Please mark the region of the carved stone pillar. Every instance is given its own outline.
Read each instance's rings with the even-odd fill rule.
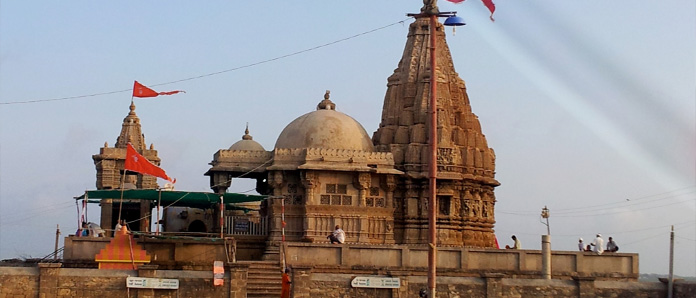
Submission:
[[[394,212],[394,192],[396,188],[396,177],[393,175],[388,175],[383,179],[383,183],[382,187],[385,189],[386,203],[386,208],[392,212]],[[394,243],[394,220],[393,218],[387,221],[385,227],[385,243]]]
[[[371,184],[371,175],[368,173],[359,173],[355,180],[354,181],[353,186],[359,190],[358,202],[358,206],[362,207],[366,205],[365,200],[366,202],[367,191],[368,191]]]
[[[383,187],[385,189],[386,195],[386,208],[390,209],[394,208],[394,204],[393,200],[394,192],[396,188],[396,177],[393,175],[387,175],[384,180]]]
[[[268,203],[269,237],[270,242],[281,240],[281,236],[282,220],[280,212],[281,210],[280,204],[283,199],[282,195],[283,175],[281,171],[269,172],[268,183],[272,190],[272,196],[268,198]]]
[[[355,179],[353,184],[355,188],[359,189],[358,202],[358,206],[362,207],[366,207],[366,197],[368,193],[369,189],[371,185],[371,173],[359,173]],[[357,241],[360,243],[369,243],[368,233],[369,223],[369,218],[364,214],[359,217],[359,226],[358,228],[359,232]]]
[[[314,190],[319,186],[319,182],[316,177],[315,173],[310,171],[306,171],[301,173],[303,177],[302,178],[302,182],[305,189],[306,203],[308,205],[319,205],[319,203],[316,199],[315,192]]]
[[[215,193],[220,194],[224,194],[231,185],[231,179],[229,174],[228,173],[220,172],[215,172],[210,176],[210,180],[211,188]]]
[[[269,174],[268,185],[272,188],[273,196],[278,196],[278,197],[282,196],[283,175],[281,171],[275,171]]]

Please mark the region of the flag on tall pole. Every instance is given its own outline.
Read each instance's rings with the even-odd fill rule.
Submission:
[[[494,21],[493,15],[495,11],[495,5],[492,0],[482,0],[483,4],[487,7],[491,14],[490,13],[490,17],[491,21]],[[460,3],[466,0],[447,0],[454,3]]]
[[[145,86],[141,84],[137,81],[134,81],[133,93],[132,97],[156,97],[160,95],[170,95],[180,93],[185,93],[185,91],[179,90],[163,92],[158,92]]]
[[[172,177],[167,176],[164,170],[157,166],[152,163],[143,156],[137,152],[131,144],[132,143],[127,143],[127,152],[125,162],[125,170],[131,171],[139,173],[158,177],[169,181],[175,184],[176,180],[171,178]]]

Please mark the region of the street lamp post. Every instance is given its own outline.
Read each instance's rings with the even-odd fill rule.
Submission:
[[[545,206],[542,210],[541,217],[546,219],[547,233],[546,235],[542,235],[542,279],[551,279],[551,244],[549,218],[549,209]]]
[[[437,6],[437,0],[423,1],[425,2],[420,14],[406,14],[409,16],[420,18],[429,17],[430,80],[429,117],[430,130],[429,128],[429,148],[430,152],[429,159],[429,193],[428,216],[428,279],[429,297],[436,297],[437,239],[436,231],[437,209],[437,149],[438,145],[437,138],[437,83],[436,68],[437,64],[436,55],[437,41],[436,37],[437,17],[449,17],[445,24],[446,26],[458,26],[465,25],[461,18],[456,17],[456,12],[440,12]]]
[[[550,235],[549,215],[549,209],[545,206],[542,210],[541,217],[546,219],[546,223],[545,224],[547,227],[547,235]],[[543,221],[542,222],[543,224]]]

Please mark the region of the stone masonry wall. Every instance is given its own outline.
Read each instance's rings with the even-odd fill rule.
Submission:
[[[159,298],[194,297],[198,298],[213,297],[246,298],[246,282],[248,267],[244,265],[230,264],[226,265],[225,282],[223,287],[213,287],[212,263],[210,271],[158,270],[156,266],[142,266],[137,270],[110,270],[61,268],[61,264],[39,264],[39,267],[0,267],[0,298],[72,298],[76,297],[93,298],[109,298],[126,297]],[[139,289],[126,287],[126,280],[128,276],[174,279],[179,279],[179,290],[157,289]]]
[[[37,297],[39,286],[39,272],[38,268],[10,267],[0,267],[0,298],[10,297],[15,298],[22,298]]]
[[[570,297],[588,298],[593,297],[617,297],[660,298],[666,297],[666,284],[657,282],[621,281],[599,281],[592,277],[576,277],[572,279],[553,279],[511,278],[499,273],[483,273],[480,277],[462,276],[458,277],[438,276],[437,291],[437,298],[458,298],[462,297],[481,298]],[[331,298],[354,297],[402,298],[417,297],[420,289],[427,289],[427,277],[422,274],[426,272],[393,271],[376,274],[364,274],[365,272],[355,274],[355,270],[342,270],[335,268],[329,270],[307,267],[293,268],[293,297]],[[395,289],[353,288],[350,281],[357,276],[370,276],[399,277],[401,281],[401,288]],[[696,290],[696,283],[675,282],[675,297],[692,297]]]
[[[215,297],[243,298],[247,296],[246,289],[248,266],[229,263],[226,267],[225,285],[221,287],[212,287],[212,271],[174,270],[157,270],[156,266],[142,266],[137,270],[110,270],[61,268],[59,264],[41,264],[37,267],[0,267],[0,298],[64,298],[71,297],[100,298],[133,297],[161,298],[190,297],[202,298]],[[473,298],[576,297],[582,298],[599,297],[620,297],[661,298],[666,297],[666,284],[658,282],[618,281],[597,280],[593,277],[575,277],[571,279],[553,279],[515,278],[499,273],[483,273],[478,276],[450,276],[438,275],[437,298],[469,297]],[[418,296],[418,292],[427,287],[426,273],[407,270],[399,271],[394,270],[374,272],[370,270],[332,267],[324,269],[307,266],[294,266],[292,270],[293,296],[297,298],[346,297],[408,298]],[[179,279],[180,290],[126,289],[126,276],[134,276]],[[401,287],[397,289],[353,288],[350,281],[357,276],[379,276],[400,277]],[[695,297],[696,283],[675,281],[674,297]]]

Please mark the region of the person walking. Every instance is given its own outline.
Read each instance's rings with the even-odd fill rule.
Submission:
[[[286,268],[282,274],[281,297],[282,298],[289,298],[290,296],[290,286],[292,282],[291,281],[289,276],[290,270],[289,268]]]

